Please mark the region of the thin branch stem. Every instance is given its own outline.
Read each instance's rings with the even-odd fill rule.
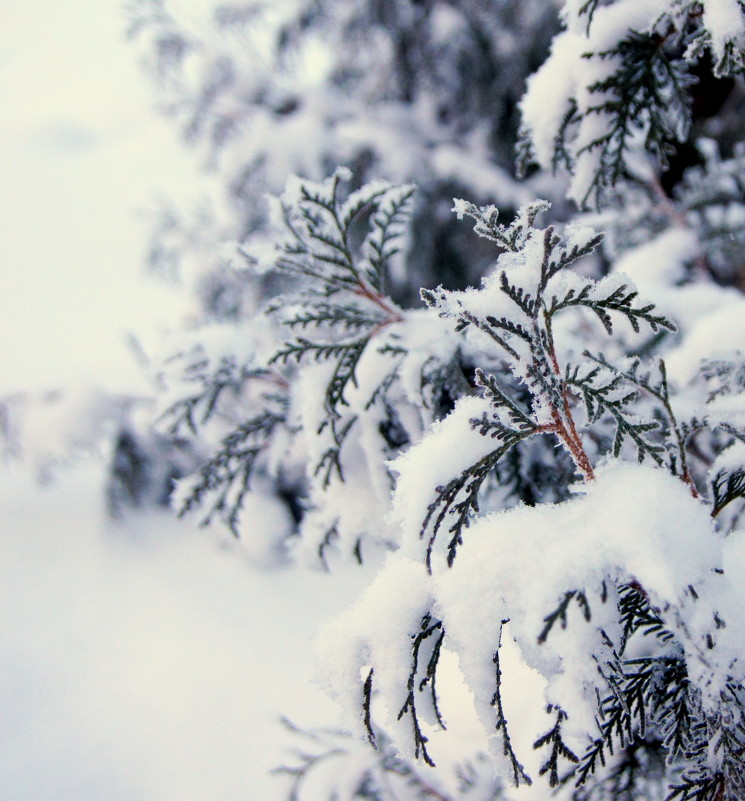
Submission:
[[[547,320],[548,336],[549,345],[548,350],[551,366],[562,387],[562,403],[564,407],[560,410],[553,406],[551,411],[554,424],[554,431],[569,452],[575,464],[587,482],[595,479],[595,474],[576,427],[569,400],[569,395],[566,383],[563,378],[554,346],[550,328],[550,320]]]

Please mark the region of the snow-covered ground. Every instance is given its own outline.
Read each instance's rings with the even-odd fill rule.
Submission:
[[[307,726],[334,720],[329,701],[308,680],[313,665],[308,656],[318,621],[349,597],[353,582],[315,572],[253,570],[238,552],[164,514],[130,519],[126,525],[108,522],[102,510],[101,467],[91,464],[60,473],[56,482],[41,493],[24,471],[4,473],[0,493],[2,551],[0,577],[0,798],[90,801],[205,801],[284,797],[285,782],[268,774],[295,744],[278,723],[281,711]]]
[[[311,572],[254,570],[236,549],[163,513],[112,524],[103,512],[103,464],[95,458],[58,472],[51,485],[39,487],[30,468],[19,465],[1,468],[0,481],[0,796],[3,801],[203,801],[283,797],[282,780],[268,775],[288,744],[277,719],[282,711],[307,724],[326,723],[328,701],[307,681],[313,667],[308,656],[317,621],[351,595],[353,581]],[[0,394],[68,389],[84,394],[92,388],[132,391],[142,379],[126,343],[128,334],[148,332],[182,313],[179,293],[141,274],[146,228],[136,210],[150,206],[161,190],[179,197],[193,190],[194,169],[167,124],[151,113],[149,88],[124,40],[122,12],[116,0],[48,0],[26,4],[0,0],[0,101],[0,272]]]

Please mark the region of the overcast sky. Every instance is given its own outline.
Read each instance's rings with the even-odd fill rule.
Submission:
[[[178,296],[151,278],[143,279],[142,257],[147,228],[137,211],[153,206],[157,198],[168,194],[183,198],[194,186],[191,156],[181,149],[169,124],[151,112],[152,95],[148,81],[136,63],[135,50],[125,42],[123,16],[119,0],[37,0],[28,4],[0,0],[0,108],[0,394],[25,389],[46,389],[83,379],[114,390],[129,388],[137,369],[125,344],[127,332],[150,329],[159,317],[174,317]]]

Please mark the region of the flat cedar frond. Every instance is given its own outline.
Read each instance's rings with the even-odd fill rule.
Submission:
[[[567,591],[555,610],[548,614],[544,619],[544,626],[537,638],[537,642],[542,645],[547,639],[549,634],[556,623],[560,623],[561,628],[565,629],[567,625],[567,613],[570,602],[575,599],[582,612],[586,622],[591,621],[591,609],[585,593],[577,590]]]
[[[427,567],[431,570],[431,562],[434,545],[441,527],[446,522],[450,523],[447,530],[451,537],[447,546],[447,560],[449,565],[453,564],[458,548],[462,543],[463,529],[468,526],[471,519],[479,510],[478,495],[483,484],[502,457],[520,441],[532,435],[533,430],[525,432],[506,431],[500,435],[501,445],[464,471],[445,485],[436,488],[436,498],[429,506],[421,527],[420,536],[424,537],[429,532],[426,556]],[[480,426],[480,421],[476,420],[476,426]]]
[[[521,287],[513,285],[508,279],[507,274],[503,272],[500,277],[501,289],[528,317],[534,317],[538,306],[538,301],[534,298]],[[492,316],[486,318],[494,327],[499,327],[500,325]],[[506,327],[508,321],[504,320],[500,327]],[[522,328],[513,323],[516,328]]]
[[[346,404],[344,397],[344,391],[348,383],[352,382],[356,385],[355,369],[368,343],[369,339],[362,339],[351,344],[341,353],[336,365],[330,382],[327,388],[326,397],[327,409],[335,414],[338,404]]]
[[[599,195],[628,175],[627,160],[631,137],[637,132],[643,132],[646,150],[665,167],[676,142],[685,141],[690,125],[690,101],[687,91],[692,82],[685,62],[669,56],[666,51],[663,37],[656,33],[630,33],[610,50],[587,54],[587,58],[612,59],[616,69],[609,77],[591,84],[588,88],[590,93],[597,95],[597,102],[588,106],[585,114],[604,114],[607,119],[605,131],[579,150],[578,155],[585,151],[598,151],[600,155],[598,169],[583,201],[587,201],[591,194]]]
[[[332,343],[317,343],[303,337],[299,337],[293,342],[288,343],[277,351],[270,359],[270,364],[277,362],[284,363],[291,359],[299,361],[306,356],[310,356],[316,361],[331,359],[337,357],[343,357],[350,351],[356,350],[360,346],[360,341]]]
[[[582,398],[589,423],[595,422],[604,414],[609,414],[613,419],[615,427],[612,450],[614,456],[618,457],[625,440],[630,440],[637,449],[638,458],[640,462],[648,456],[659,464],[663,464],[662,454],[666,452],[666,448],[649,437],[650,432],[659,432],[659,424],[656,420],[648,421],[639,418],[633,410],[638,396],[637,390],[624,387],[624,378],[621,374],[606,370],[601,370],[600,365],[588,371],[583,367],[567,365],[566,380],[567,386],[577,390]]]
[[[351,304],[343,306],[323,302],[319,303],[308,303],[306,308],[285,320],[285,324],[291,328],[299,327],[303,328],[324,326],[333,327],[338,325],[343,329],[351,330],[368,329],[372,328],[384,321],[385,317],[380,314],[370,313],[370,310],[362,309]]]
[[[620,621],[623,627],[624,645],[635,632],[639,631],[643,634],[653,634],[663,643],[668,642],[674,638],[674,634],[666,627],[663,621],[652,608],[647,598],[640,589],[632,585],[624,585],[619,588],[619,603]]]
[[[178,511],[181,517],[198,506],[209,505],[209,511],[201,525],[208,525],[216,514],[221,517],[235,537],[239,536],[238,525],[242,506],[250,487],[251,479],[260,457],[270,443],[276,428],[286,421],[285,411],[277,412],[265,410],[240,425],[223,439],[218,450],[197,472],[190,481],[188,493],[181,498]]]
[[[634,357],[622,368],[612,364],[602,353],[595,354],[585,350],[582,355],[651,396],[659,403],[658,411],[667,424],[664,433],[666,447],[671,453],[670,468],[686,480],[694,491],[695,486],[689,472],[686,445],[687,431],[685,426],[678,421],[671,403],[665,360],[659,359],[655,364],[645,363],[638,357]]]
[[[408,217],[413,186],[398,187],[382,182],[369,184],[354,193],[344,202],[340,197],[341,172],[337,171],[330,179],[321,183],[298,180],[297,189],[282,198],[281,212],[286,236],[281,244],[275,265],[278,270],[306,276],[310,280],[341,290],[381,292],[385,269],[395,250],[390,246],[402,233],[403,225]],[[367,214],[367,233],[361,247],[355,245],[354,227],[366,224],[361,218]]]
[[[427,562],[430,566],[433,544],[444,521],[449,520],[448,564],[452,564],[462,539],[462,530],[478,511],[478,494],[486,477],[516,444],[537,433],[556,435],[584,476],[592,476],[592,468],[574,422],[569,401],[569,389],[580,391],[591,425],[607,412],[616,423],[613,452],[617,457],[626,438],[635,444],[641,461],[647,455],[661,465],[665,448],[649,435],[658,433],[659,422],[640,419],[636,413],[637,389],[624,389],[624,377],[600,366],[591,371],[568,368],[561,373],[553,341],[552,316],[569,306],[585,306],[597,314],[611,333],[610,313],[624,314],[638,332],[641,320],[654,329],[675,327],[666,317],[653,313],[653,304],[635,304],[637,293],[625,284],[596,282],[573,275],[569,281],[557,284],[559,273],[595,249],[602,237],[589,229],[572,229],[562,238],[552,226],[541,230],[534,226],[536,215],[546,207],[541,202],[523,207],[510,227],[499,224],[495,207],[478,207],[459,200],[454,208],[459,215],[475,218],[477,231],[503,247],[508,253],[499,256],[496,267],[499,289],[506,300],[493,301],[501,303],[499,314],[484,313],[482,304],[472,302],[473,294],[422,290],[422,300],[439,311],[441,316],[455,318],[457,332],[473,326],[489,336],[496,352],[531,393],[531,410],[524,410],[508,398],[495,379],[476,367],[475,382],[496,410],[470,422],[482,434],[498,441],[501,446],[436,490],[436,498],[429,506],[420,532],[423,537],[429,532]],[[514,253],[520,255],[520,282],[510,279]],[[494,282],[481,292],[493,292]]]
[[[653,660],[641,659],[625,663],[624,668],[616,668],[615,674],[609,678],[609,685],[614,691],[600,702],[599,708],[600,718],[598,722],[600,735],[588,748],[579,761],[576,776],[576,786],[580,787],[587,782],[588,778],[606,764],[608,754],[613,754],[615,747],[632,743],[635,737],[644,737],[647,719],[645,699],[655,675]]]
[[[575,789],[572,797],[573,801],[636,801],[649,798],[662,798],[666,788],[665,776],[669,771],[665,763],[663,744],[653,736],[649,736],[643,740],[639,740],[627,745],[623,753],[619,755],[602,775],[596,775],[579,788]]]
[[[432,706],[439,724],[444,730],[445,726],[438,707],[435,686],[435,677],[444,635],[441,621],[435,620],[428,614],[421,621],[420,630],[411,636],[412,641],[411,652],[411,664],[407,684],[408,693],[405,701],[398,713],[398,720],[408,714],[411,719],[416,758],[421,757],[429,765],[434,767],[435,764],[428,752],[426,746],[428,739],[422,731],[417,708],[418,695],[429,686]],[[424,646],[430,646],[430,657],[422,659]],[[424,675],[420,677],[423,661],[424,665]]]
[[[567,717],[566,713],[560,708],[556,708],[556,719],[553,727],[534,742],[533,748],[537,750],[549,745],[550,750],[549,755],[539,772],[540,775],[548,774],[550,787],[557,787],[564,779],[560,776],[559,759],[564,760],[572,764],[577,764],[579,760],[577,756],[564,742],[562,738],[562,723]],[[550,715],[554,710],[553,706],[549,705],[547,711]]]
[[[718,471],[711,480],[711,486],[714,505],[712,512],[712,516],[717,516],[728,504],[737,499],[745,498],[745,467],[741,467],[730,471],[723,469]]]
[[[445,308],[450,304],[454,310],[452,316],[456,317],[457,322],[455,327],[456,331],[461,332],[471,325],[481,330],[494,340],[497,345],[515,359],[519,358],[517,351],[509,344],[507,335],[511,332],[506,330],[507,321],[498,321],[491,315],[486,315],[482,318],[468,311],[461,300],[457,298],[453,301],[447,292],[440,287],[433,291],[425,289],[420,289],[420,296],[427,305],[433,308]],[[450,315],[447,311],[442,311],[441,316],[445,317]]]
[[[517,252],[524,246],[533,227],[536,217],[550,208],[550,203],[543,200],[538,200],[521,208],[518,214],[510,225],[506,226],[498,222],[499,211],[495,206],[480,207],[468,201],[455,198],[453,210],[460,220],[467,215],[476,221],[474,229],[477,234],[491,240],[501,247],[508,251]]]
[[[300,180],[282,199],[281,218],[285,227],[285,238],[275,265],[278,270],[305,278],[294,295],[273,303],[272,310],[289,329],[302,327],[308,334],[296,337],[279,348],[270,359],[270,363],[300,362],[307,358],[320,362],[330,361],[335,365],[325,392],[324,404],[327,423],[335,430],[348,432],[352,422],[338,422],[339,407],[348,405],[345,395],[346,387],[357,384],[356,369],[371,339],[384,328],[403,319],[403,315],[382,292],[385,267],[396,251],[393,244],[401,234],[409,213],[413,187],[398,187],[382,182],[374,182],[354,192],[345,200],[341,197],[342,172],[321,183]],[[327,488],[331,475],[343,476],[341,450],[344,437],[334,436],[334,443],[315,468],[315,473],[324,473],[323,486]],[[370,403],[383,397],[393,380],[398,366],[394,363],[388,376],[382,377]],[[367,229],[362,244],[358,243],[360,231]]]
[[[376,290],[382,291],[386,265],[398,252],[398,248],[392,246],[401,234],[410,212],[411,199],[414,192],[414,187],[402,187],[398,194],[392,194],[379,205],[370,222],[371,231],[365,241],[368,266],[366,270],[367,277]]]
[[[719,773],[706,773],[701,775],[684,775],[679,783],[672,786],[670,792],[665,801],[722,801],[723,797],[724,779]]]
[[[640,332],[640,323],[644,322],[655,332],[663,328],[675,332],[677,328],[673,321],[664,315],[652,313],[655,306],[649,303],[640,306],[633,304],[639,293],[625,284],[616,287],[604,297],[596,295],[603,286],[589,279],[579,291],[571,287],[563,297],[553,297],[547,311],[552,316],[560,310],[573,306],[579,306],[587,308],[594,312],[610,336],[613,332],[612,321],[609,313],[614,312],[626,317],[635,332]]]
[[[681,128],[681,121],[665,116],[682,113],[680,108],[669,108],[674,103],[684,107],[688,100],[684,93],[686,86],[693,82],[682,71],[681,65],[675,63],[665,52],[663,37],[656,33],[639,33],[631,31],[628,36],[617,43],[613,48],[593,54],[602,59],[620,57],[619,69],[606,79],[589,86],[591,92],[615,92],[616,96],[613,101],[605,101],[610,108],[625,115],[626,126],[619,120],[619,128],[627,128],[634,114],[646,113],[651,116],[648,138],[652,151],[664,149],[664,140],[675,137],[680,141],[685,134],[685,126]],[[606,105],[590,107],[590,112],[602,110]],[[616,149],[622,149],[620,142]]]
[[[706,738],[706,726],[699,705],[694,702],[695,696],[691,691],[687,668],[684,659],[670,659],[661,662],[658,679],[659,692],[651,695],[647,702],[650,708],[650,715],[657,723],[670,761],[677,756],[686,757],[695,751],[698,743]]]
[[[245,365],[238,365],[235,358],[231,356],[223,356],[215,368],[210,370],[209,360],[201,359],[186,365],[181,380],[188,384],[196,386],[196,390],[177,400],[161,413],[158,422],[165,424],[170,435],[182,434],[185,427],[193,435],[197,435],[200,428],[208,422],[217,411],[219,401],[224,394],[238,395],[250,379],[263,376],[266,371],[260,368],[252,368]]]
[[[510,621],[504,620],[500,625],[498,646],[493,657],[493,661],[495,668],[495,690],[491,702],[496,714],[495,728],[502,740],[502,752],[509,762],[511,767],[513,784],[518,788],[521,784],[532,785],[532,780],[517,757],[513,747],[507,719],[505,715],[502,693],[503,679],[500,652],[503,626]]]
[[[315,475],[323,475],[323,487],[327,488],[331,482],[334,473],[340,481],[344,482],[344,475],[341,457],[342,448],[346,438],[357,420],[357,416],[352,416],[346,419],[331,418],[324,424],[331,428],[333,444],[323,452],[313,471]]]
[[[687,759],[702,758],[705,751],[706,726],[698,698],[691,690],[685,661],[679,656],[662,656],[655,658],[647,657],[618,662],[608,677],[611,694],[602,700],[599,706],[601,735],[588,749],[580,762],[576,776],[578,788],[586,784],[591,774],[595,773],[617,746],[625,748],[643,747],[650,728],[654,730],[653,737],[663,745],[670,762],[677,754]],[[677,797],[677,789],[687,784],[671,787],[669,798]],[[688,776],[703,775],[697,770],[689,770]],[[692,791],[696,781],[689,785]]]
[[[536,425],[532,418],[515,403],[500,385],[495,375],[485,373],[480,368],[476,368],[474,376],[474,382],[477,386],[482,388],[494,407],[498,409],[505,409],[515,429],[521,432],[536,430]]]
[[[719,396],[745,391],[745,359],[739,350],[729,359],[704,359],[701,366],[701,374],[709,386],[707,403]]]

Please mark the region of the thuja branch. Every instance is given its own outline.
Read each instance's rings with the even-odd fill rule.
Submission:
[[[627,369],[620,369],[608,361],[602,353],[596,355],[585,349],[583,355],[614,375],[627,381],[645,392],[658,401],[668,421],[668,427],[673,439],[681,478],[689,485],[693,497],[699,497],[699,493],[689,469],[686,446],[686,437],[678,422],[671,403],[665,363],[661,358],[657,361],[658,378],[654,381],[651,366],[643,370],[641,359],[635,357]],[[674,461],[671,469],[676,470]]]
[[[409,714],[411,718],[415,747],[415,754],[417,758],[421,755],[427,764],[433,767],[436,765],[430,756],[426,747],[428,740],[421,728],[417,707],[417,693],[422,692],[429,682],[431,688],[433,708],[440,727],[445,728],[438,706],[434,688],[434,681],[444,633],[441,622],[432,620],[431,616],[427,613],[421,621],[420,631],[412,636],[411,665],[407,685],[408,694],[405,701],[398,714],[399,721],[404,715]],[[427,640],[436,634],[437,638],[434,643],[431,656],[426,665],[424,678],[417,684],[417,678],[420,668],[421,649]]]
[[[532,781],[519,761],[513,748],[508,728],[508,723],[505,716],[502,698],[502,673],[500,655],[501,641],[503,626],[510,621],[503,620],[500,627],[497,649],[494,654],[493,660],[495,667],[495,690],[491,703],[495,710],[496,716],[495,730],[501,734],[503,755],[510,761],[512,777],[516,787],[523,783],[531,786]]]
[[[587,481],[592,481],[595,477],[593,468],[578,432],[570,404],[569,398],[568,385],[561,372],[551,334],[550,317],[546,312],[545,316],[548,335],[550,363],[554,371],[555,376],[561,387],[561,413],[556,406],[551,406],[551,413],[553,420],[553,430],[569,453],[578,469]]]

